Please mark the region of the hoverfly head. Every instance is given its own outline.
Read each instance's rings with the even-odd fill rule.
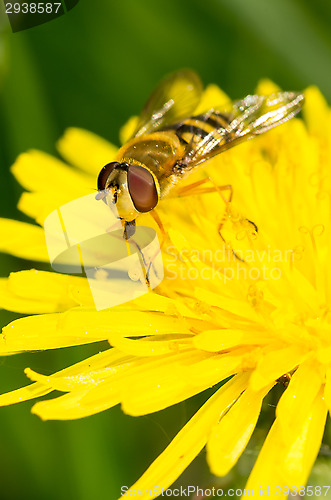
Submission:
[[[159,197],[154,178],[151,172],[140,165],[123,162],[111,162],[103,167],[100,172],[98,178],[98,190],[106,194],[99,197],[104,199],[107,204],[115,204],[120,218],[129,221],[133,220],[141,213],[149,212],[156,206]]]

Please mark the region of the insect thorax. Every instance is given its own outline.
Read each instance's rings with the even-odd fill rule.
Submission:
[[[125,161],[129,163],[135,163],[144,166],[153,173],[159,182],[161,199],[163,198],[171,188],[181,180],[181,176],[176,173],[174,167],[183,157],[185,153],[185,149],[176,135],[173,131],[162,131],[135,138],[130,141],[121,148],[117,156],[117,161]]]

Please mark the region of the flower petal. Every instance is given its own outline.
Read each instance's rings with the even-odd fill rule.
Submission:
[[[217,423],[220,417],[237,399],[247,386],[248,375],[244,374],[233,379],[216,392],[200,409],[181,430],[165,450],[152,464],[136,483],[126,492],[130,496],[135,496],[139,495],[139,490],[146,490],[146,499],[153,499],[176,480],[180,475],[199,453],[207,442],[210,428]],[[160,490],[158,494],[153,487],[157,485]]]
[[[239,315],[243,317],[247,320],[254,321],[254,322],[261,321],[255,310],[247,303],[241,300],[227,297],[223,296],[221,297],[217,294],[209,291],[206,289],[196,288],[195,292],[195,296],[199,299],[213,306],[223,309],[228,312]]]
[[[122,409],[128,414],[136,416],[155,412],[187,399],[225,379],[237,372],[242,362],[242,355],[206,355],[198,351],[192,351],[191,360],[178,360],[173,356],[168,361],[167,368],[159,359],[157,367],[148,366],[137,375],[126,381],[122,391]]]
[[[75,335],[75,332],[61,328],[62,315],[67,313],[50,314],[24,317],[13,321],[8,326],[4,327],[0,339],[0,355],[6,355],[25,351],[51,349],[85,344],[107,339],[105,334],[96,329],[84,330],[83,322],[78,320],[83,318],[77,314],[77,320],[80,326],[80,333]]]
[[[17,403],[42,396],[55,390],[64,391],[71,391],[79,393],[81,399],[87,393],[89,389],[94,387],[109,375],[122,369],[126,369],[131,360],[116,349],[111,349],[97,354],[74,365],[64,369],[50,376],[41,375],[28,368],[24,371],[31,380],[37,381],[25,387],[0,395],[0,406],[4,406]],[[47,418],[51,418],[50,406],[45,405],[47,413]],[[103,398],[98,407],[107,404],[108,398]],[[73,414],[67,416],[68,419],[81,417],[74,417]],[[93,411],[90,407],[87,411],[92,415]],[[43,412],[42,418],[46,418]],[[65,401],[71,399],[68,397]]]
[[[22,186],[29,191],[38,192],[66,191],[72,194],[72,199],[75,199],[77,193],[89,193],[94,186],[92,177],[86,175],[71,168],[61,161],[50,155],[40,151],[33,150],[22,154],[18,157],[11,170],[15,177]]]
[[[116,154],[118,149],[106,140],[95,134],[86,130],[78,128],[68,128],[60,139],[57,144],[58,149],[64,159],[76,167],[94,176],[97,176],[102,167],[113,160]]]
[[[215,427],[213,429],[207,445],[207,459],[212,473],[218,476],[225,476],[235,464],[246,446],[254,430],[257,420],[259,416],[263,399],[272,387],[271,385],[257,392],[253,391],[249,388],[244,392]]]
[[[167,316],[156,312],[152,314],[147,312],[129,310],[130,314],[125,313],[125,307],[112,308],[111,311],[103,310],[98,312],[87,308],[80,307],[71,309],[63,313],[59,313],[21,318],[12,322],[3,329],[3,335],[0,339],[0,355],[31,350],[51,349],[73,345],[80,345],[107,339],[108,333],[116,333],[126,336],[141,336],[158,334],[192,334],[190,328],[199,328],[204,322],[191,318],[179,318],[175,316]]]
[[[173,335],[169,341],[169,339],[163,340],[167,337],[166,335],[149,337],[133,340],[114,334],[110,334],[108,337],[109,344],[119,349],[123,352],[135,356],[159,356],[165,354],[173,353],[177,351],[179,346],[183,344],[191,344],[190,339],[191,335]]]
[[[88,391],[81,391],[79,392],[74,392],[63,395],[54,399],[38,402],[33,406],[31,411],[43,420],[70,420],[87,417],[110,408],[116,405],[120,402],[118,394],[114,393],[111,398],[110,395],[100,403],[87,407],[80,403]]]
[[[116,372],[110,373],[108,377],[96,387],[89,392],[84,400],[85,406],[106,399],[108,392],[112,393],[116,387],[120,389],[123,410],[132,415],[139,415],[153,412],[182,400],[192,394],[192,389],[184,378],[189,366],[194,367],[197,361],[203,359],[203,354],[183,346],[178,348],[178,352],[171,355],[166,355],[159,357],[128,357],[132,361],[123,366],[123,371],[116,368]],[[196,386],[193,394],[199,392]]]
[[[6,406],[22,402],[39,397],[43,396],[49,393],[53,390],[51,387],[48,387],[43,384],[37,382],[21,388],[0,395],[0,406]]]
[[[301,364],[293,375],[288,386],[279,401],[276,412],[279,422],[283,429],[285,440],[290,440],[296,428],[301,427],[306,420],[311,407],[317,395],[321,389],[322,379],[319,371],[319,367],[317,363],[311,360],[307,360]]]
[[[326,372],[326,381],[324,393],[325,398],[325,402],[329,410],[330,415],[331,413],[331,367],[329,367]]]
[[[74,197],[73,193],[65,191],[59,191],[39,192],[23,192],[18,203],[18,209],[28,216],[34,219],[39,224],[43,226],[44,225],[44,221],[49,214],[63,205],[72,201]],[[78,192],[76,198],[87,193],[85,192]]]
[[[1,229],[0,251],[2,252],[9,253],[20,258],[44,262],[49,262],[49,258],[46,246],[45,238],[43,229],[41,227],[31,224],[9,219],[0,219]]]
[[[196,348],[211,352],[215,352],[235,347],[241,345],[257,345],[264,344],[271,340],[270,336],[267,332],[259,331],[236,330],[229,328],[225,328],[220,330],[206,330],[195,336],[193,342]]]
[[[266,79],[261,79],[258,83],[256,90],[257,95],[264,95],[266,96],[274,94],[280,92],[280,87],[273,82],[272,80]]]
[[[213,84],[209,84],[205,89],[202,96],[200,103],[195,111],[195,115],[206,112],[207,110],[212,108],[215,109],[220,108],[220,109],[231,102],[231,100],[217,85]]]
[[[293,345],[283,348],[279,348],[266,353],[264,356],[261,356],[256,369],[253,373],[250,382],[251,389],[258,391],[258,390],[276,380],[285,374],[291,371],[307,357],[305,350],[301,346]]]
[[[80,392],[94,388],[106,379],[120,376],[122,372],[132,366],[134,358],[125,355],[116,349],[108,349],[84,360],[48,376],[40,374],[28,368],[25,371],[26,375],[32,380],[44,385],[46,387],[50,387],[54,390],[65,392],[70,391],[76,391]]]
[[[77,305],[77,303],[70,294],[70,286],[72,282],[82,279],[59,274],[33,270],[11,273],[8,279],[0,279],[0,306],[5,309],[12,311],[28,314],[35,314],[50,313],[64,311]]]
[[[261,490],[264,490],[263,496],[280,496],[287,498],[289,492],[289,488],[298,488],[305,485],[314,462],[318,453],[323,435],[325,422],[327,411],[323,398],[322,390],[309,407],[307,417],[302,426],[296,428],[292,434],[290,439],[284,439],[284,435],[282,425],[277,418],[268,434],[248,481],[246,489],[253,490],[253,496],[261,496]],[[303,403],[303,401],[298,401],[297,404]]]
[[[303,111],[307,124],[309,130],[313,135],[324,136],[327,131],[328,127],[328,120],[330,111],[326,100],[318,88],[314,86],[309,86],[305,91],[305,103]]]
[[[133,116],[129,118],[129,119],[121,128],[119,134],[121,144],[123,144],[129,141],[132,137],[137,127],[139,118],[138,116]]]

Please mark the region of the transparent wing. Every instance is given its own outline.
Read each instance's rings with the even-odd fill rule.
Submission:
[[[223,111],[211,110],[204,114],[193,118],[179,125],[178,131],[183,130],[188,134],[190,126],[192,130],[191,139],[188,143],[187,151],[180,165],[187,170],[240,143],[263,133],[281,124],[295,116],[301,110],[304,100],[303,93],[283,92],[269,96],[249,95],[243,99],[235,102],[227,109]]]
[[[166,126],[180,121],[187,117],[192,115],[200,100],[203,89],[203,86],[199,76],[192,70],[188,69],[184,69],[166,76],[158,85],[146,103],[141,114],[135,131],[133,136],[139,136],[145,134],[150,133]]]

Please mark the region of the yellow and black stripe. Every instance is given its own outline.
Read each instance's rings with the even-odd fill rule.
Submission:
[[[231,120],[227,116],[216,111],[215,111],[195,116],[189,118],[180,124],[177,124],[171,127],[176,133],[180,141],[192,147],[197,144],[203,139],[209,135],[211,138],[216,138],[221,139],[221,142],[227,142],[229,139],[226,129]]]

